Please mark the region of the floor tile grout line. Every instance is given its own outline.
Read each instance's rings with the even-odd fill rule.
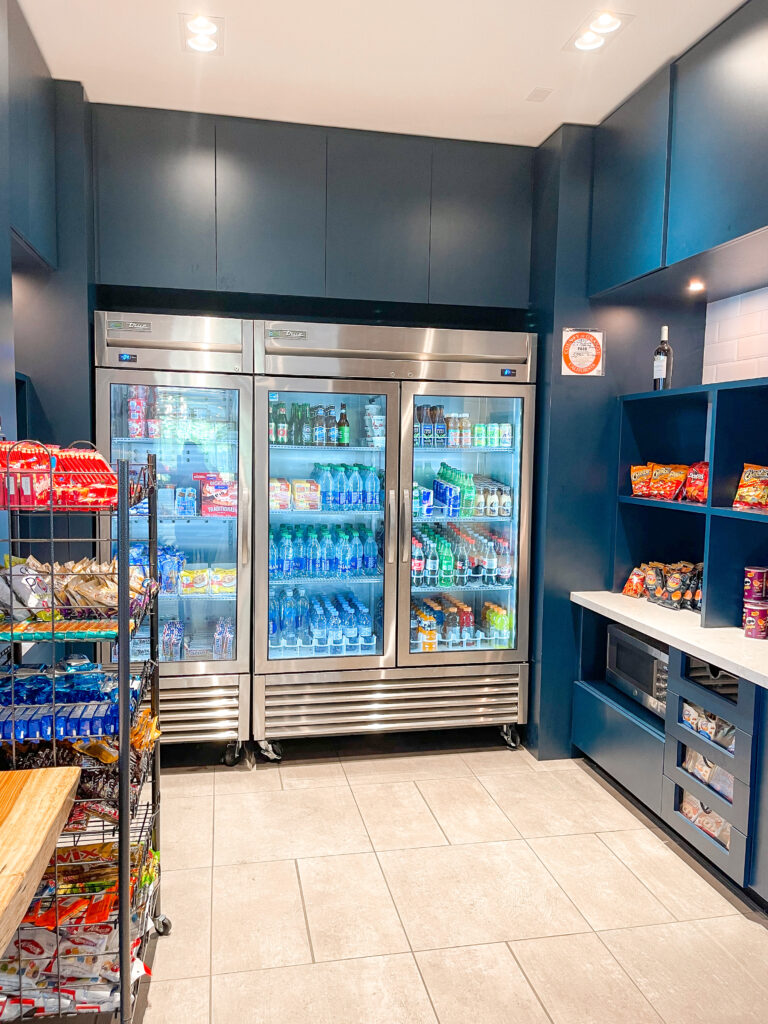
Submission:
[[[315,955],[308,915],[299,866],[299,859],[295,857],[294,862],[295,869],[300,895],[305,923],[311,958],[314,965],[317,961]]]
[[[496,806],[503,816],[516,831],[520,839],[523,839],[522,833],[510,816],[498,802],[479,777],[475,776],[476,780],[480,785],[491,801]],[[509,773],[512,774],[519,774],[517,773]]]
[[[674,1024],[676,1023],[663,1016],[661,1012],[624,967],[604,940],[602,936],[599,932],[595,932],[596,936],[620,970],[638,992],[642,998],[651,1008],[656,1013],[660,1020],[666,1024]],[[683,923],[681,922],[669,922],[666,924],[675,923]]]
[[[548,1010],[538,990],[529,977],[523,965],[515,953],[511,943],[515,940],[506,940],[505,945],[514,961],[517,965],[543,1011],[548,1021],[554,1024],[553,1019]]]
[[[586,916],[575,903],[571,898],[563,886],[548,866],[542,859],[528,841],[524,837],[523,841],[528,848],[550,877],[566,899],[588,927],[588,931],[594,931],[594,928]],[[555,837],[546,837],[549,838],[557,838]]]
[[[642,924],[622,925],[622,926],[594,929],[596,934],[618,931],[627,931],[640,928],[656,928],[674,925],[685,925],[699,923],[704,924],[720,920],[729,920],[735,917],[743,917],[738,912],[730,914],[716,915],[709,917],[697,917],[683,920],[677,919],[665,922],[657,922]]]
[[[442,827],[438,818],[435,812],[432,808],[426,796],[421,790],[417,781],[413,779],[413,784],[422,801],[425,805],[430,815],[445,839],[448,846],[455,845],[451,841]],[[433,780],[420,780],[423,781],[435,781]]]

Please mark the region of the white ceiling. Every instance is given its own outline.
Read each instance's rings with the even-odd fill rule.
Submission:
[[[597,123],[658,68],[674,58],[737,7],[743,0],[620,0],[603,8],[591,0],[391,0],[377,5],[352,0],[21,0],[21,5],[54,77],[83,81],[90,100],[414,134],[536,145],[563,122]],[[565,43],[596,8],[634,14],[634,20],[602,51],[587,53],[562,50]],[[181,11],[225,18],[225,50],[221,57],[182,52],[178,16]],[[536,87],[553,90],[542,104],[524,99]]]

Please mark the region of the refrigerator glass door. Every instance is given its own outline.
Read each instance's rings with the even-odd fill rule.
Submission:
[[[161,672],[166,676],[248,671],[250,648],[248,630],[249,588],[247,532],[250,520],[243,514],[248,501],[251,454],[250,442],[251,384],[223,376],[153,373],[121,374],[108,371],[109,437],[111,459],[125,458],[140,463],[149,451],[156,455],[158,484],[159,610]],[[147,557],[146,524],[141,521],[147,510],[139,505],[134,511],[132,561],[139,562]],[[147,656],[149,624],[145,621],[132,643],[134,660]]]
[[[402,420],[399,663],[415,665],[526,660],[528,633],[528,512],[530,500],[530,464],[534,389],[530,386],[404,385]]]
[[[309,671],[314,669],[394,666],[395,613],[397,422],[399,414],[399,386],[377,382],[270,379],[258,390],[255,423],[257,453],[264,451],[264,459],[257,458],[256,534],[263,557],[255,561],[256,651],[263,672]]]

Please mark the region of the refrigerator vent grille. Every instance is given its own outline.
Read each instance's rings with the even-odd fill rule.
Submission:
[[[238,676],[232,676],[232,682],[213,687],[203,685],[199,687],[167,688],[161,684],[160,699],[160,725],[163,743],[226,741],[242,739],[238,727],[241,712]]]

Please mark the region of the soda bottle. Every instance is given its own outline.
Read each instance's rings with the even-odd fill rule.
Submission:
[[[472,518],[475,514],[476,491],[475,490],[474,477],[469,473],[465,473],[463,479],[461,495],[461,505],[460,514],[462,518]]]
[[[509,546],[506,541],[501,541],[497,559],[497,582],[501,585],[507,585],[511,582],[512,568]]]
[[[279,603],[277,598],[274,594],[270,594],[269,601],[268,630],[269,643],[272,644],[279,640],[280,632],[280,616]]]
[[[321,558],[320,545],[316,533],[311,530],[307,546],[306,555],[307,575],[311,577],[317,577],[321,572]]]
[[[439,560],[437,551],[435,545],[432,541],[428,541],[428,545],[425,560],[425,585],[433,588],[437,586],[439,571]]]
[[[293,574],[298,577],[303,576],[306,571],[306,549],[301,529],[298,527],[293,540]]]
[[[426,448],[434,446],[434,428],[429,407],[425,405],[419,407],[419,414],[421,421],[421,446]]]
[[[276,420],[276,442],[279,446],[288,444],[288,422],[286,414],[286,407],[285,403],[279,403]]]
[[[421,507],[420,488],[417,482],[413,480],[412,501],[412,517],[419,518],[421,514]]]
[[[434,426],[434,447],[445,448],[447,445],[447,427],[444,415],[444,408],[441,404],[435,407]]]
[[[296,403],[292,403],[291,412],[288,429],[288,443],[293,446],[299,445],[301,437],[301,427],[300,414],[301,406]]]
[[[338,427],[335,414],[335,410],[333,406],[326,407],[325,417],[326,439],[326,445],[335,447],[338,443]]]
[[[351,573],[351,548],[346,533],[342,532],[339,536],[339,540],[336,549],[336,557],[339,575],[345,580]]]
[[[363,568],[366,575],[372,575],[376,574],[378,567],[378,549],[375,541],[372,532],[368,531],[363,549]]]
[[[353,510],[357,511],[361,509],[363,504],[362,485],[362,479],[356,466],[354,466],[349,476],[347,486],[347,507]]]
[[[318,406],[315,410],[313,425],[312,442],[314,446],[325,446],[326,442],[326,434],[325,417],[323,411],[322,406]]]
[[[308,403],[302,404],[301,438],[300,442],[302,446],[308,446],[312,445],[313,426],[312,420],[310,414],[310,407]]]
[[[459,535],[459,539],[456,548],[454,560],[454,584],[458,587],[465,587],[467,584],[469,564],[469,556],[467,547],[462,535]]]
[[[454,578],[454,560],[453,553],[449,544],[444,542],[440,553],[439,564],[439,582],[441,587],[452,587]]]
[[[321,501],[321,509],[324,511],[333,511],[333,482],[329,466],[325,465],[321,469],[321,473],[319,482]]]
[[[424,573],[425,565],[423,548],[419,540],[412,536],[412,557],[411,564],[412,586],[417,587],[423,586],[424,582]]]
[[[462,448],[471,448],[472,444],[472,426],[469,414],[464,412],[461,417],[460,438],[460,444]]]
[[[280,578],[280,568],[278,554],[278,549],[274,539],[273,531],[270,528],[269,533],[268,562],[268,576],[270,580],[275,580]]]
[[[276,444],[276,417],[275,404],[270,402],[269,407],[268,430],[269,445]]]
[[[333,476],[332,499],[332,505],[335,510],[342,510],[346,507],[347,495],[347,478],[342,465],[338,465]]]
[[[342,402],[340,408],[340,414],[337,426],[337,442],[338,446],[348,447],[350,443],[350,426],[347,416],[346,403]]]
[[[350,545],[351,550],[350,569],[351,575],[355,576],[362,575],[364,566],[363,557],[363,545],[360,539],[359,533],[355,530],[352,534]]]
[[[484,578],[484,582],[486,586],[492,586],[496,584],[497,580],[497,556],[493,541],[488,541],[486,545],[483,562]]]
[[[364,477],[363,486],[363,500],[364,508],[369,511],[374,511],[378,509],[379,505],[379,479],[373,467],[369,467]]]

